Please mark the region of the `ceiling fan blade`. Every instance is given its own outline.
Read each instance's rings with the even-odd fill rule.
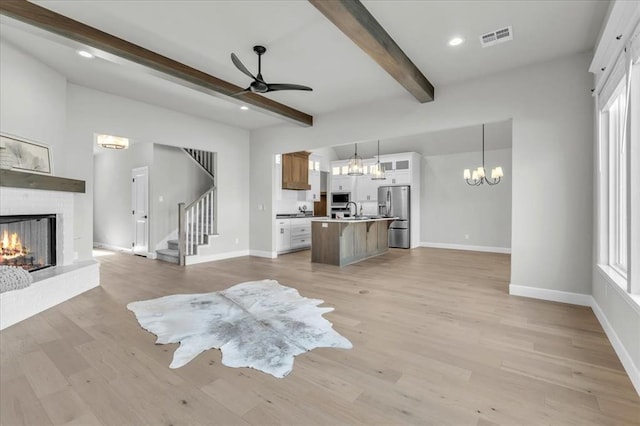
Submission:
[[[290,90],[297,90],[312,91],[313,89],[307,86],[300,85],[294,84],[268,84],[268,90],[269,92],[273,91]]]
[[[234,53],[231,53],[231,59],[234,65],[242,72],[256,81],[256,77],[252,75],[239,59]]]

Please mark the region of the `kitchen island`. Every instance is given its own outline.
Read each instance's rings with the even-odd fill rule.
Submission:
[[[335,219],[322,219],[312,220],[312,237],[311,262],[344,266],[375,256],[388,252],[388,227],[397,218],[375,217],[357,217],[359,218]]]

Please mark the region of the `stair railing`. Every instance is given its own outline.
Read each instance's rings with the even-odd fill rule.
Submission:
[[[214,177],[215,157],[215,153],[208,151],[201,150],[190,148],[183,148],[184,152],[190,156],[200,167],[212,177]]]
[[[214,186],[186,207],[184,203],[178,203],[179,262],[181,266],[186,264],[186,256],[195,255],[195,246],[204,244],[207,237],[215,232],[214,204],[216,187]]]

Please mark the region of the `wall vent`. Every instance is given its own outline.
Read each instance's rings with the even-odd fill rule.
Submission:
[[[513,38],[513,31],[511,26],[509,26],[492,32],[486,33],[480,36],[481,46],[484,47],[488,47],[500,43],[512,40]]]

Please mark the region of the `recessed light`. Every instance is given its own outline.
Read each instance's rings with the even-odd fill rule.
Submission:
[[[245,111],[250,109],[249,108],[249,107],[243,105],[243,106],[240,107],[240,109]]]
[[[451,46],[457,46],[463,43],[464,41],[464,39],[460,37],[455,37],[451,39],[448,44]]]
[[[77,51],[78,55],[79,55],[85,58],[94,58],[94,55],[88,51],[80,50],[81,51]]]

